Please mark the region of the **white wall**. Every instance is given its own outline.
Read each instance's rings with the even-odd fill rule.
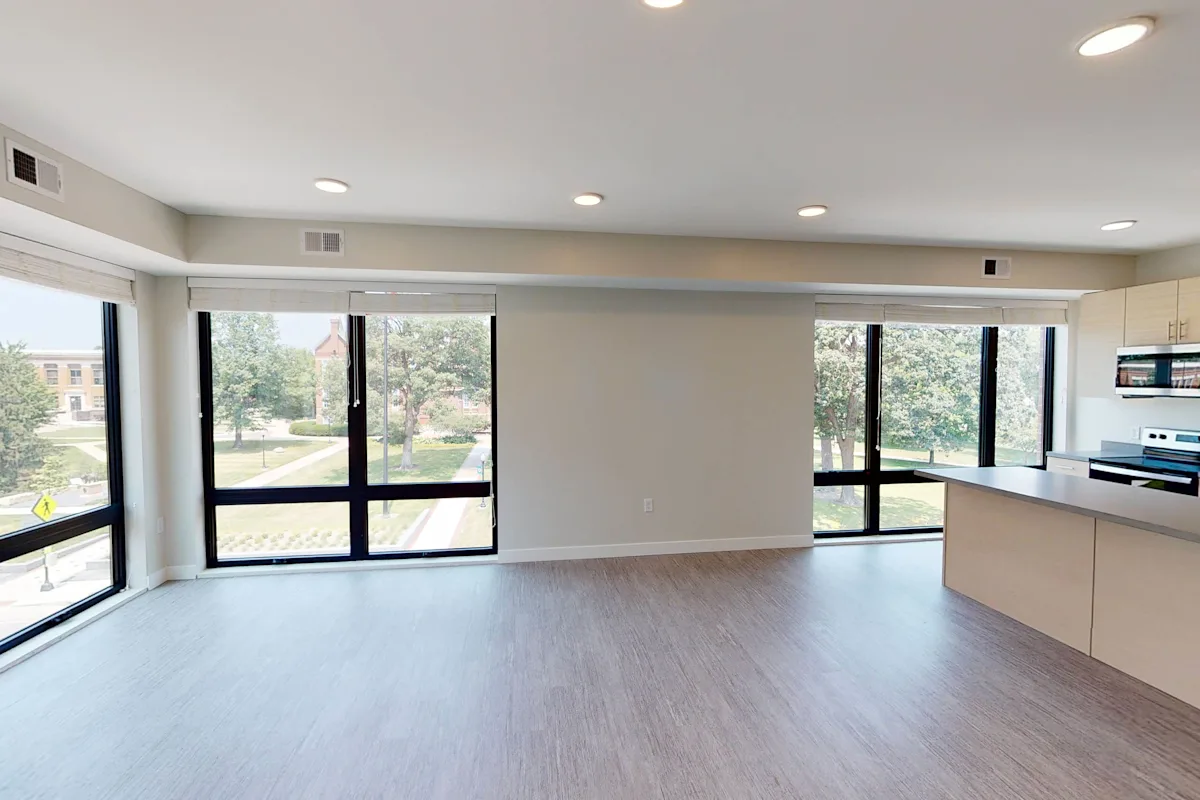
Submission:
[[[200,444],[198,349],[196,313],[189,311],[186,278],[161,276],[157,281],[153,335],[157,345],[155,400],[158,412],[156,441],[159,472],[160,503],[164,519],[163,550],[168,579],[190,577],[204,566],[204,522],[202,464]]]
[[[161,536],[157,532],[157,519],[161,515],[156,392],[157,388],[157,349],[155,341],[156,280],[154,276],[138,273],[135,280],[137,306],[121,306],[119,310],[119,346],[121,381],[121,401],[126,515],[126,539],[128,583],[131,588],[153,588],[165,578]]]
[[[501,287],[497,299],[498,506],[501,555],[508,560],[811,544],[812,523],[811,437],[814,310],[812,296],[654,291]],[[654,498],[654,513],[643,512],[643,498]]]

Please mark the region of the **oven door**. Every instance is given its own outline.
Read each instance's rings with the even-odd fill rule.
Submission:
[[[1091,461],[1089,472],[1089,478],[1100,480],[1194,496],[1198,496],[1200,486],[1196,478],[1189,478],[1177,475],[1144,471],[1127,467]]]

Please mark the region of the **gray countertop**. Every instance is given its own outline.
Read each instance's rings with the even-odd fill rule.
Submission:
[[[1200,498],[1181,495],[1163,491],[1057,474],[1026,467],[988,467],[972,468],[916,470],[918,476],[968,487],[1169,536],[1200,544]]]
[[[1132,454],[1126,451],[1098,450],[1093,451],[1050,451],[1046,453],[1047,456],[1062,459],[1087,462],[1093,459],[1108,458],[1119,456],[1127,456]]]

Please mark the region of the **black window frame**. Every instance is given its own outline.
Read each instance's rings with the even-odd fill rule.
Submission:
[[[496,555],[499,541],[497,492],[498,458],[496,347],[496,315],[490,315],[490,358],[492,385],[491,424],[492,478],[488,481],[373,484],[368,481],[367,428],[366,402],[352,403],[354,397],[366,397],[366,316],[349,315],[347,365],[348,479],[346,485],[237,488],[217,488],[215,482],[214,426],[212,372],[212,325],[210,312],[198,312],[202,466],[204,487],[206,567],[211,568],[282,564],[325,563]],[[346,503],[349,507],[349,553],[221,558],[217,546],[217,507],[306,503]],[[387,500],[463,498],[491,498],[493,518],[491,546],[483,548],[369,552],[368,503]]]
[[[827,471],[813,470],[814,487],[862,486],[864,493],[864,525],[862,529],[814,531],[814,537],[820,539],[880,536],[896,536],[943,533],[943,526],[922,526],[882,528],[880,524],[881,487],[892,485],[936,482],[916,475],[914,470],[883,470],[881,446],[882,358],[883,324],[868,324],[867,328],[864,418],[865,430],[865,468],[861,470]],[[1000,327],[981,326],[979,453],[979,467],[995,466],[999,338]],[[1049,325],[1045,328],[1042,393],[1042,463],[1034,468],[1045,469],[1045,453],[1052,447],[1054,430],[1055,328]]]
[[[106,390],[106,444],[108,459],[109,502],[106,506],[48,522],[0,536],[0,563],[108,526],[110,534],[112,585],[0,640],[0,653],[7,651],[52,628],[124,590],[127,585],[126,538],[119,368],[118,307],[112,303],[104,302],[102,310],[102,333]]]

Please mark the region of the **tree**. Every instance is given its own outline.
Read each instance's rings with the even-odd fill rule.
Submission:
[[[952,451],[978,443],[981,329],[976,327],[897,326],[885,326],[883,340],[882,432],[883,446],[928,451],[930,464],[934,462],[936,450]]]
[[[57,399],[54,391],[42,380],[36,367],[26,356],[24,343],[0,344],[0,491],[9,491],[22,488],[33,473],[41,468],[51,453],[51,444],[37,435],[37,429],[51,421],[57,410]]]
[[[856,443],[864,438],[865,358],[865,326],[850,324],[818,324],[815,330],[815,429],[821,443],[821,470],[826,471],[834,470],[832,444],[837,441],[843,471],[855,469],[854,452]],[[859,503],[852,486],[843,486],[841,502],[847,506]]]
[[[343,424],[347,423],[347,363],[344,357],[334,357],[322,362],[319,379],[324,408],[316,409],[316,415],[325,417],[331,425]]]
[[[1024,464],[1034,463],[1041,436],[1044,329],[1039,327],[1001,328],[997,358],[997,444],[1022,452]]]
[[[283,353],[274,316],[269,313],[226,312],[212,314],[213,398],[215,421],[234,428],[234,449],[242,448],[244,430],[254,431],[263,429],[265,423],[279,406],[283,388]]]
[[[402,470],[412,469],[413,440],[422,408],[427,404],[455,392],[462,392],[481,402],[491,402],[490,331],[487,319],[466,316],[444,317],[368,317],[366,335],[368,408],[375,402],[381,409],[386,396],[401,413],[404,438],[400,466]],[[384,349],[385,329],[387,341],[387,382],[384,381]]]
[[[277,406],[273,411],[274,417],[288,420],[309,419],[316,417],[315,398],[317,383],[317,374],[315,357],[311,351],[296,347],[280,347],[281,388]]]

